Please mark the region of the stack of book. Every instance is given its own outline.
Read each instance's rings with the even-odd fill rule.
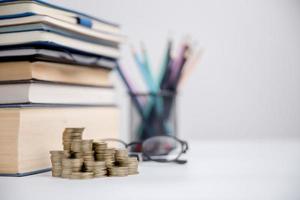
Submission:
[[[92,17],[88,15],[37,0],[8,0],[0,2],[0,145],[0,174],[20,176],[50,170],[49,150],[61,148],[62,131],[67,127],[85,127],[85,138],[97,138],[116,137],[118,133],[118,109],[115,104],[114,94],[115,92],[109,76],[116,63],[119,55],[119,45],[123,39],[118,25]]]

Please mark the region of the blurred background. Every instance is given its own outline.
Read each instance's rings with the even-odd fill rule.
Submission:
[[[131,75],[135,78],[142,91],[144,85],[135,71],[136,67],[130,55],[129,44],[139,45],[140,40],[144,42],[150,55],[150,64],[155,72],[160,65],[167,38],[170,36],[179,43],[187,33],[194,39],[198,41],[198,45],[206,51],[198,66],[179,93],[178,110],[179,134],[181,138],[204,139],[253,139],[276,138],[300,138],[300,132],[300,58],[299,54],[300,50],[300,2],[296,0],[260,1],[261,0],[246,1],[229,0],[225,1],[179,0],[153,0],[149,1],[131,0],[87,0],[83,1],[79,0],[49,0],[50,3],[55,3],[82,11],[98,17],[108,18],[121,24],[123,32],[128,38],[127,43],[122,46],[122,60],[125,68],[133,68]],[[123,84],[119,81],[118,87],[120,104],[122,109],[122,130],[128,130],[128,98]],[[127,132],[122,131],[123,137],[127,138]]]

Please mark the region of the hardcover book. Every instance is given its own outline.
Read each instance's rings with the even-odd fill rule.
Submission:
[[[13,176],[21,176],[46,171],[50,169],[50,159],[49,150],[62,149],[62,132],[67,127],[85,127],[84,138],[89,139],[118,138],[119,116],[119,112],[117,107],[35,107],[15,107],[9,108],[0,108],[0,175]]]

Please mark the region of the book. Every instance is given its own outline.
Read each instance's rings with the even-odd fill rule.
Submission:
[[[98,44],[105,46],[109,46],[114,48],[118,48],[119,43],[122,41],[117,38],[111,37],[91,37],[85,34],[82,34],[65,29],[64,29],[50,25],[45,24],[41,23],[33,23],[31,24],[12,25],[8,26],[0,27],[0,34],[3,33],[23,32],[28,31],[44,31],[49,32],[68,37],[88,42]]]
[[[95,30],[104,31],[109,33],[113,33],[118,34],[120,31],[119,25],[99,19],[73,10],[68,9],[41,1],[37,0],[5,0],[0,2],[0,19],[14,18],[27,16],[38,15],[36,14],[42,15],[46,14],[51,17],[73,24],[78,24]]]
[[[68,64],[91,67],[113,69],[116,64],[115,60],[106,58],[101,56],[84,55],[75,53],[72,53],[65,50],[63,51],[58,49],[52,48],[46,49],[22,46],[11,48],[6,48],[0,49],[0,62],[5,62],[12,61],[10,62],[21,61],[32,61],[30,62],[39,61],[44,61],[51,62]]]
[[[14,81],[2,82],[0,85],[0,104],[14,104],[31,103],[54,104],[68,104],[91,105],[115,105],[114,90],[110,87],[96,87],[77,85],[72,85],[55,83],[51,82],[41,81],[32,81]]]
[[[13,108],[0,108],[0,175],[20,176],[49,170],[50,166],[50,150],[62,149],[62,132],[67,127],[86,127],[82,138],[89,139],[118,138],[119,124],[119,111],[117,107],[80,107],[31,107],[21,108],[17,107]]]
[[[77,66],[65,64],[47,62],[39,61],[34,62],[24,61],[17,62],[0,62],[0,83],[4,81],[25,81],[36,80],[53,82],[84,85],[99,86],[108,87],[112,85],[109,79],[110,70],[106,68],[92,68],[84,66]]]
[[[64,36],[44,31],[23,31],[21,32],[4,33],[0,34],[1,39],[0,42],[0,46],[4,47],[5,46],[9,47],[11,45],[15,45],[30,44],[30,46],[34,46],[35,43],[45,46],[56,46],[67,50],[69,49],[77,51],[81,51],[92,54],[102,56],[113,58],[118,58],[120,53],[118,49],[106,46],[83,41]]]
[[[109,40],[120,43],[120,42],[124,41],[124,37],[120,34],[115,34],[104,32],[96,31],[92,29],[82,26],[75,24],[68,23],[52,17],[44,15],[31,15],[33,16],[20,17],[16,18],[2,19],[0,21],[0,27],[14,26],[21,25],[27,25],[39,23],[66,30],[79,34],[95,38],[106,39],[104,40]]]

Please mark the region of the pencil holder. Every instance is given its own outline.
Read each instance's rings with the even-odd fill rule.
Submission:
[[[169,91],[163,91],[158,93],[130,93],[130,129],[131,139],[132,141],[139,140],[144,140],[148,138],[153,136],[164,135],[168,135],[177,136],[177,127],[176,104],[176,93]],[[137,101],[142,105],[142,111],[136,107]]]

